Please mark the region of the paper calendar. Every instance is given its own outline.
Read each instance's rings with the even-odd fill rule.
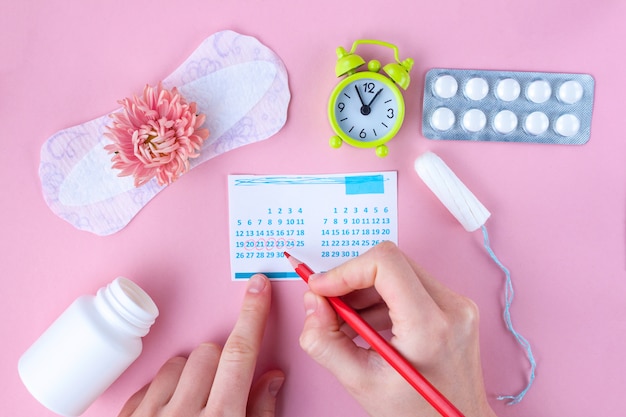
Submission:
[[[229,175],[229,187],[231,278],[235,280],[244,280],[256,273],[264,273],[272,280],[299,279],[283,255],[285,251],[306,262],[317,271],[327,270],[363,253],[382,241],[388,240],[397,243],[397,172],[375,172],[325,175]]]

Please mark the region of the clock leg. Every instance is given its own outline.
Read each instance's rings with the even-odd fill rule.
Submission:
[[[376,155],[379,157],[383,158],[387,156],[389,151],[388,152],[388,147],[385,145],[380,145],[376,147]]]
[[[338,136],[334,136],[330,138],[329,143],[332,148],[339,148],[342,144],[343,143],[342,139]]]

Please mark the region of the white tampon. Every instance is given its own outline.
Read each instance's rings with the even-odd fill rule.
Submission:
[[[415,160],[415,170],[420,177],[450,212],[462,225],[467,232],[472,232],[483,226],[491,214],[484,206],[464,184],[460,180],[441,158],[431,152],[426,152]]]
[[[507,328],[526,352],[531,367],[528,384],[518,395],[499,396],[498,399],[505,400],[510,400],[509,404],[515,404],[520,402],[530,388],[535,378],[535,370],[537,365],[529,342],[514,329],[511,319],[510,308],[514,294],[510,272],[499,260],[491,248],[485,223],[491,214],[474,195],[459,179],[445,163],[435,154],[431,152],[426,152],[415,160],[415,169],[420,177],[445,206],[463,226],[466,231],[472,232],[482,227],[485,248],[492,259],[504,273],[506,278],[504,318]]]

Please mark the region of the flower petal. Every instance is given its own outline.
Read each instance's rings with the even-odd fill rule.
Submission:
[[[199,129],[206,119],[205,114],[196,114],[196,102],[188,103],[176,88],[167,91],[160,82],[155,88],[146,84],[141,97],[135,96],[121,100],[122,110],[112,115],[112,122],[104,135],[112,141],[103,148],[112,156],[112,168],[120,170],[119,176],[133,175],[135,186],[141,186],[155,177],[159,185],[169,184],[189,170],[189,159],[199,156],[198,152],[209,135],[208,129]]]

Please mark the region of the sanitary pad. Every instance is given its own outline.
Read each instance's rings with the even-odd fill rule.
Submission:
[[[221,31],[207,38],[180,67],[163,80],[163,86],[169,89],[176,87],[188,102],[196,102],[198,112],[206,114],[206,122],[200,127],[209,129],[210,135],[201,148],[200,157],[190,160],[190,169],[212,158],[235,148],[269,138],[281,129],[286,120],[290,94],[286,69],[279,57],[256,39],[230,31]],[[108,114],[96,119],[55,133],[42,146],[39,173],[45,200],[53,212],[79,229],[89,231],[99,235],[107,235],[121,230],[159,192],[167,186],[159,186],[154,178],[143,186],[135,187],[132,177],[118,177],[119,171],[112,168],[111,157],[103,148],[112,141],[104,136],[106,126],[113,122]]]

